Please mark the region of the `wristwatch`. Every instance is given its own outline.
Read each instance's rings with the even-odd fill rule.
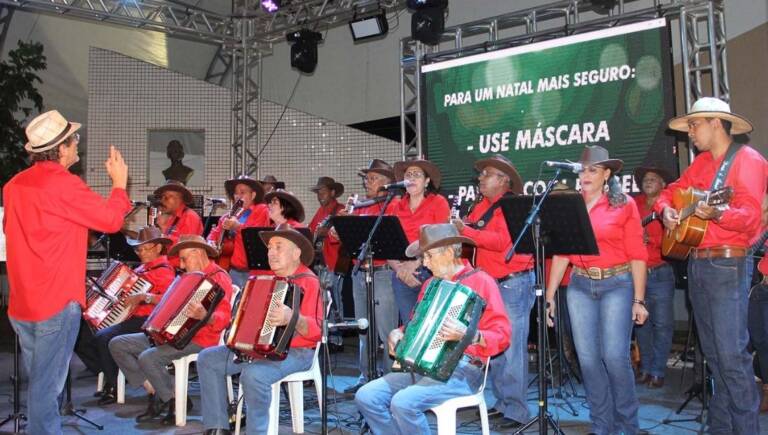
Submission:
[[[153,300],[153,295],[150,293],[146,293],[144,299],[144,303],[147,304],[152,304]]]

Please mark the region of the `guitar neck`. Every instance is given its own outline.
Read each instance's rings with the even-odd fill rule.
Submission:
[[[658,218],[658,214],[655,212],[653,212],[641,220],[641,224],[644,228],[646,226]]]

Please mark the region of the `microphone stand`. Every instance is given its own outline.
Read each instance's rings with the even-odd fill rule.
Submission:
[[[514,255],[517,247],[528,230],[532,226],[532,233],[535,250],[535,273],[536,279],[534,287],[537,304],[538,328],[537,350],[538,364],[538,415],[519,428],[514,435],[521,434],[532,425],[538,421],[540,435],[546,435],[548,431],[548,426],[551,426],[556,434],[564,434],[552,417],[547,408],[546,363],[545,351],[546,321],[546,311],[544,293],[545,251],[541,236],[541,220],[539,215],[542,205],[551,192],[560,175],[561,169],[557,168],[554,176],[549,181],[543,194],[537,200],[535,196],[532,208],[526,220],[513,245],[508,252],[505,258],[506,263],[510,261]]]

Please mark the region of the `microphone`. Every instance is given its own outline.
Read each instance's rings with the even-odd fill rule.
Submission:
[[[222,198],[206,198],[206,201],[211,203],[214,204],[219,204],[226,203],[227,201],[226,199]]]
[[[356,202],[353,205],[354,208],[363,208],[371,206],[381,202],[385,201],[387,197],[385,196],[377,196],[377,197],[370,199],[365,200]]]
[[[335,323],[328,323],[328,329],[355,329],[366,330],[370,324],[366,318],[362,318],[354,321],[343,322]]]
[[[137,207],[146,206],[147,208],[151,204],[145,201],[131,201],[131,203],[133,207]]]
[[[404,180],[399,182],[387,184],[379,188],[379,191],[393,190],[400,189],[404,189],[412,185],[412,181]]]
[[[547,161],[544,161],[545,165],[549,167],[553,167],[561,169],[569,170],[575,173],[581,172],[583,170],[583,166],[581,163],[575,162],[548,161]]]

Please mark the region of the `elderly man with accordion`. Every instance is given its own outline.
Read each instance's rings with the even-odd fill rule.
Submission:
[[[434,275],[423,284],[410,320],[402,329],[394,329],[389,336],[389,349],[404,372],[392,372],[361,387],[355,395],[356,404],[374,434],[421,434],[431,432],[424,412],[452,398],[472,394],[478,391],[483,379],[484,368],[489,358],[502,352],[510,344],[510,324],[496,281],[488,274],[467,264],[461,258],[461,243],[475,245],[471,239],[460,236],[454,224],[433,224],[421,226],[419,239],[408,246],[406,253],[409,257],[422,256],[425,265]]]

